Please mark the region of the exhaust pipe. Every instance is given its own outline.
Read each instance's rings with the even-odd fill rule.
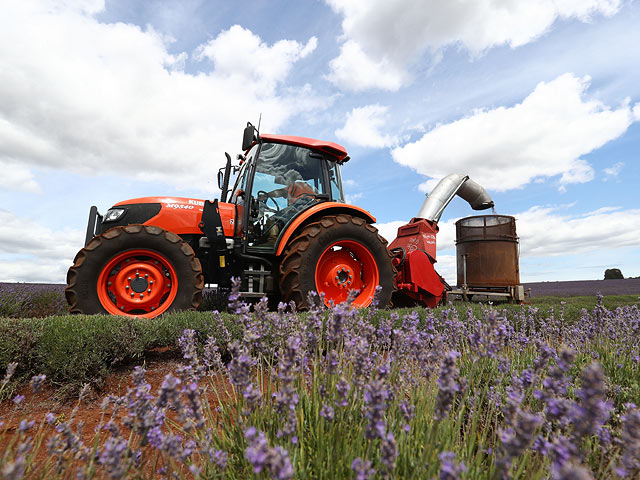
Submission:
[[[484,188],[474,181],[470,179],[468,175],[450,174],[441,180],[426,198],[416,218],[422,218],[435,223],[439,221],[443,212],[456,194],[468,202],[473,210],[481,210],[493,207],[494,203]]]

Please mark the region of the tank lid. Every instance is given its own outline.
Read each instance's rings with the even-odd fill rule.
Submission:
[[[465,217],[461,219],[456,222],[456,224],[465,227],[476,227],[495,226],[513,223],[515,223],[515,218],[511,216],[499,215],[482,215],[478,216]]]

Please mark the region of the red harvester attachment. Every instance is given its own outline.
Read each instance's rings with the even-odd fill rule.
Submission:
[[[436,236],[439,229],[437,224],[444,210],[456,194],[466,200],[474,210],[482,210],[495,206],[484,188],[465,175],[451,174],[441,180],[431,193],[427,197],[417,217],[398,229],[397,237],[388,247],[394,255],[394,265],[398,271],[395,282],[396,290],[393,298],[394,304],[400,306],[417,302],[434,308],[440,303],[449,287],[444,280],[433,268],[436,261]]]

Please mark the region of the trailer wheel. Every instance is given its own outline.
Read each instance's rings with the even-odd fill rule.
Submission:
[[[334,216],[327,216],[304,227],[285,250],[280,267],[280,291],[285,302],[294,301],[299,308],[308,308],[308,292],[315,291],[324,295],[325,305],[338,304],[346,301],[351,290],[360,291],[353,302],[353,306],[364,307],[370,306],[378,284],[383,288],[378,296],[380,307],[386,307],[389,303],[393,292],[396,270],[392,263],[392,255],[387,248],[387,242],[378,233],[377,229],[361,218],[342,214]]]
[[[131,225],[114,228],[93,238],[76,256],[67,274],[67,285],[65,294],[71,313],[95,314],[103,313],[151,318],[168,311],[195,309],[201,303],[204,280],[200,263],[192,248],[177,235],[156,226]]]

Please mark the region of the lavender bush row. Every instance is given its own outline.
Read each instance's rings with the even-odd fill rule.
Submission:
[[[211,315],[211,326],[227,345],[232,360],[223,365],[219,343],[203,331],[185,330],[179,342],[185,364],[153,393],[141,367],[133,373],[133,386],[123,397],[108,397],[101,403],[102,420],[91,442],[82,439],[80,426],[71,419],[23,418],[14,433],[5,432],[0,442],[8,446],[0,462],[0,471],[7,478],[105,477],[118,478],[357,478],[635,478],[640,476],[640,389],[640,309],[635,305],[609,310],[600,302],[573,322],[566,322],[562,308],[542,315],[532,306],[511,311],[486,308],[478,315],[469,309],[463,317],[453,308],[381,315],[373,308],[357,311],[344,304],[327,311],[317,309],[300,316],[283,304],[277,312],[267,312],[266,300],[251,308],[239,301],[236,291],[230,299],[243,336],[234,340],[217,312]],[[14,365],[9,367],[1,388],[5,386]],[[43,379],[39,376],[31,384],[38,389]]]
[[[42,284],[8,283],[0,283],[0,317],[18,318],[39,317],[68,314],[69,310],[67,303],[64,297],[64,285]]]
[[[9,283],[0,283],[0,317],[13,318],[40,318],[59,315],[67,315],[70,310],[64,295],[65,285],[55,284]],[[227,296],[205,287],[201,304],[197,310],[202,311],[223,310],[227,302]]]

